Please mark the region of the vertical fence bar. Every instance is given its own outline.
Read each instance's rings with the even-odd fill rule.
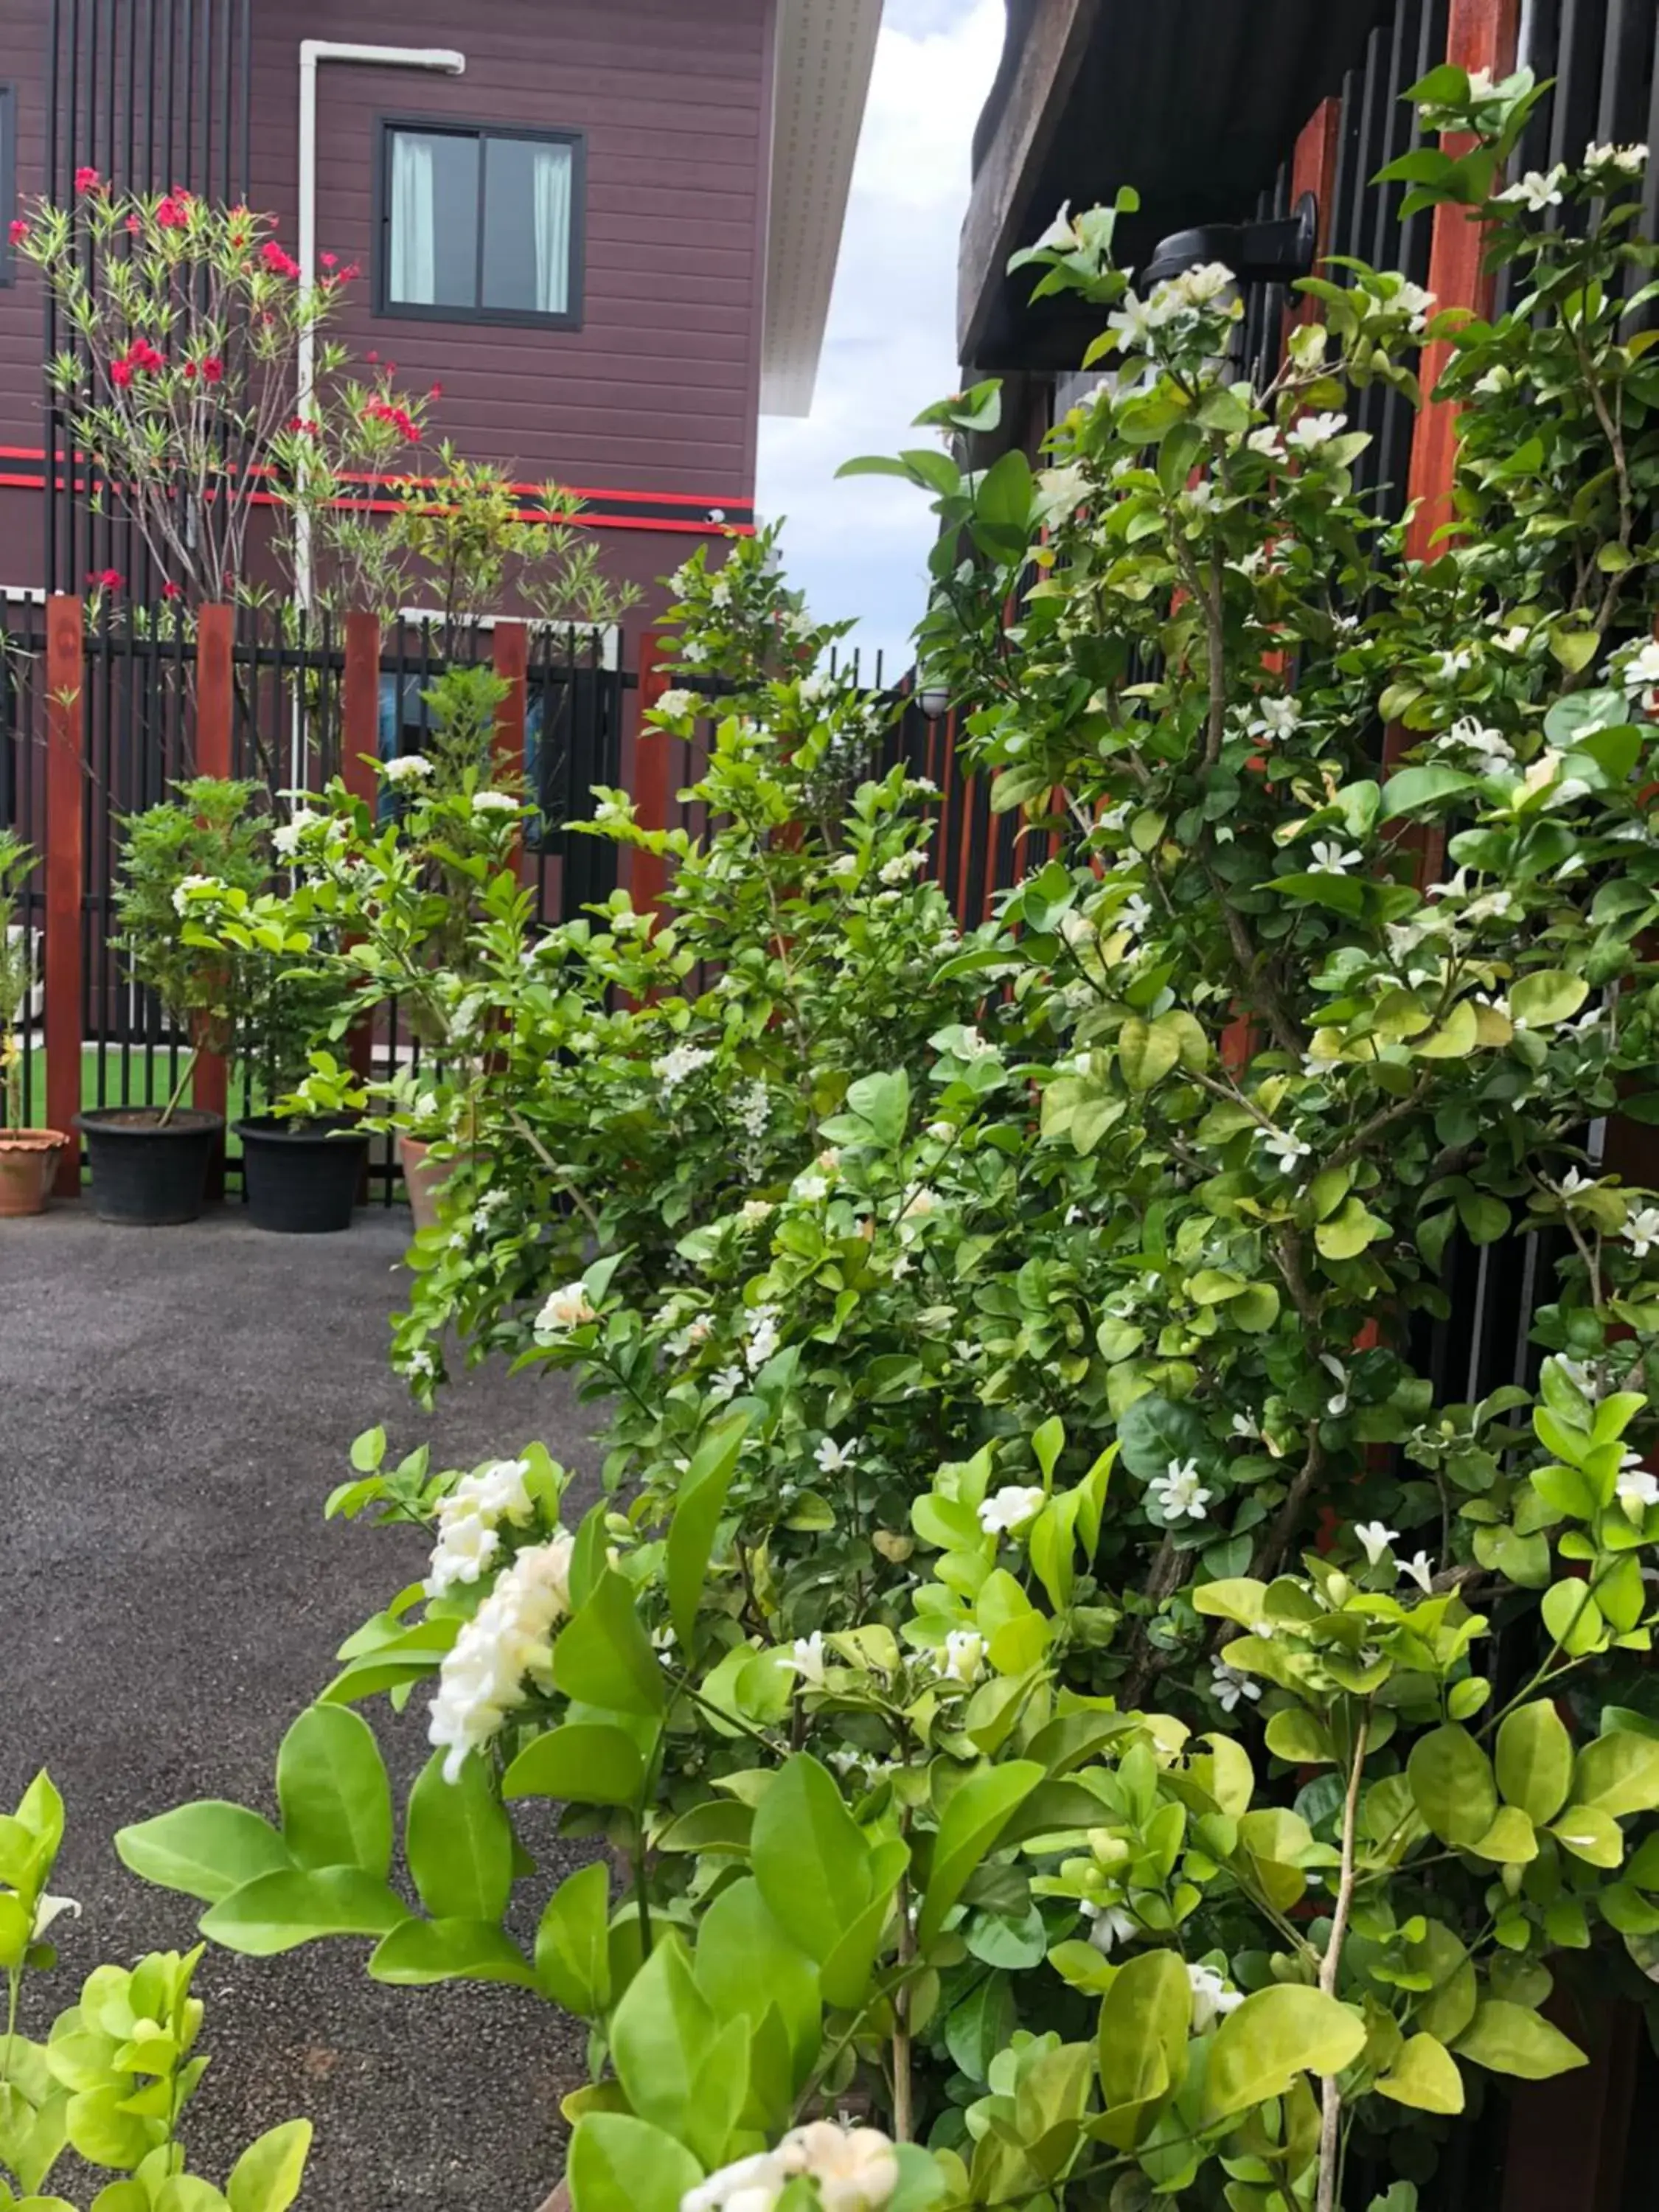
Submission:
[[[493,732],[493,748],[498,772],[510,778],[522,778],[527,771],[526,726],[529,629],[523,621],[498,621],[493,635],[493,665],[495,675],[509,687],[497,708]],[[514,845],[514,866],[521,866],[524,848],[522,835]],[[547,741],[544,720],[543,742]]]
[[[661,633],[648,630],[641,640],[634,780],[635,813],[639,824],[647,829],[665,830],[672,826],[672,753],[668,738],[647,733],[647,715],[670,687],[665,666],[668,647]],[[629,858],[629,889],[636,911],[649,907],[660,913],[667,883],[667,858],[632,848]]]
[[[84,773],[83,611],[79,598],[55,597],[46,606],[46,939],[44,953],[47,1121],[70,1139],[59,1157],[55,1187],[58,1195],[75,1196],[80,1185],[80,1146],[74,1123],[81,1105],[82,1057],[82,915],[84,900],[83,784]]]
[[[368,805],[372,818],[379,799],[380,787],[374,764],[378,756],[381,635],[379,619],[373,612],[354,611],[347,615],[345,623],[341,775],[349,794]],[[348,1042],[351,1066],[361,1077],[368,1077],[372,1065],[374,1019],[371,1013],[355,1025]]]
[[[194,757],[198,776],[227,779],[233,775],[234,690],[234,612],[229,605],[204,605],[198,616],[197,643],[197,722]],[[192,1079],[195,1106],[226,1118],[228,1105],[228,1066],[224,1054],[204,1049],[197,1063]],[[226,1145],[222,1133],[215,1146],[209,1174],[209,1196],[215,1200],[223,1197]]]

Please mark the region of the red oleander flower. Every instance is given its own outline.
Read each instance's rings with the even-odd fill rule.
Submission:
[[[429,388],[428,398],[434,401],[441,400],[443,395],[443,387],[441,382],[434,381]]]
[[[155,218],[159,227],[165,228],[183,228],[188,226],[190,216],[189,197],[178,191],[175,187],[174,192],[163,198],[156,206]]]
[[[165,600],[177,600],[182,597],[182,587],[175,581],[169,580],[164,581],[161,586],[161,595]]]
[[[186,362],[183,368],[183,374],[187,380],[195,380],[198,374],[197,365],[193,362]]]
[[[315,419],[304,417],[297,415],[290,419],[287,427],[293,433],[313,436],[319,433],[319,424]]]
[[[265,267],[275,273],[291,279],[299,277],[300,265],[275,239],[268,239],[260,248],[260,258]]]
[[[129,234],[136,236],[142,234],[143,228],[142,219],[136,212],[129,215],[125,221],[125,227]]]
[[[13,219],[9,225],[9,238],[13,245],[21,244],[28,236],[29,226],[26,219],[19,217]]]
[[[88,581],[98,588],[113,591],[120,590],[125,581],[122,573],[112,568],[88,573]]]
[[[320,264],[325,270],[331,270],[337,266],[337,256],[331,252],[325,252],[319,255]]]
[[[378,364],[380,360],[378,350],[370,350],[365,356],[367,363],[373,365]]]
[[[125,360],[116,360],[111,363],[109,372],[111,381],[118,387],[125,388],[132,385],[135,373],[131,363]]]
[[[202,375],[206,383],[216,385],[222,380],[223,370],[222,360],[216,356],[208,356],[202,363]]]
[[[361,275],[360,264],[354,262],[349,264],[340,271],[337,281],[342,283],[356,281]]]
[[[83,165],[76,170],[74,180],[74,189],[77,194],[91,193],[100,190],[102,181],[97,167]]]

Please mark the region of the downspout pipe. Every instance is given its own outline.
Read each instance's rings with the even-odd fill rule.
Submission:
[[[299,185],[298,282],[302,299],[314,289],[316,276],[317,77],[320,64],[335,64],[418,70],[458,76],[465,71],[465,56],[458,50],[305,40],[300,45]],[[295,591],[301,614],[309,615],[314,598],[310,517],[302,513],[295,518]],[[301,417],[311,414],[315,385],[315,330],[307,327],[301,335],[297,352],[296,411]]]

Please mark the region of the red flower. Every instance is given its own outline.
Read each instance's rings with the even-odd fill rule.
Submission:
[[[260,257],[265,267],[275,273],[291,279],[297,278],[301,273],[299,264],[275,239],[267,239],[261,248]]]
[[[118,591],[122,588],[125,580],[121,572],[112,568],[89,573],[88,581],[97,587],[112,591]]]
[[[325,269],[332,270],[337,264],[337,255],[326,252],[320,254],[319,258],[320,265]]]
[[[380,358],[378,350],[370,350],[365,357],[368,364],[378,364]]]
[[[183,367],[183,374],[187,380],[194,380],[198,374],[197,364],[188,361]]]
[[[142,234],[143,228],[142,218],[136,213],[132,213],[125,220],[125,227],[129,234],[135,235]]]
[[[118,387],[125,388],[131,386],[134,377],[133,366],[125,359],[117,359],[111,363],[109,372],[111,381]]]
[[[21,244],[28,236],[29,227],[26,219],[19,217],[13,219],[9,225],[9,240],[14,246]]]
[[[434,401],[441,400],[443,395],[443,387],[441,382],[434,382],[429,390],[428,398]]]
[[[337,280],[341,284],[355,281],[361,276],[361,269],[359,264],[354,262],[340,271]]]
[[[100,174],[95,167],[82,166],[76,170],[73,187],[78,195],[96,191],[101,188]]]
[[[163,198],[158,204],[155,212],[155,218],[159,227],[165,228],[184,228],[188,227],[190,217],[190,203],[188,194],[181,193],[176,187],[173,193]]]
[[[292,433],[313,436],[318,434],[319,425],[316,420],[297,415],[290,419],[287,427]]]
[[[164,581],[161,586],[161,595],[165,600],[176,600],[182,597],[182,587],[175,581],[169,580]]]

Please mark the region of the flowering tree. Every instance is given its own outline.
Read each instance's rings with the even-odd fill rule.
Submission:
[[[1230,359],[1241,307],[1227,271],[1200,267],[1140,298],[1110,259],[1111,211],[1063,220],[1027,260],[1098,304],[1118,372],[1058,428],[1046,468],[1012,453],[980,473],[930,450],[884,464],[936,498],[942,526],[923,647],[1036,856],[992,921],[959,938],[925,879],[926,790],[869,773],[869,709],[812,665],[822,640],[757,556],[679,579],[684,688],[659,704],[665,728],[690,732],[707,677],[724,684],[701,839],[641,829],[611,793],[597,830],[679,863],[661,918],[616,901],[537,948],[498,869],[473,951],[490,1036],[475,1102],[492,1135],[452,1182],[396,1351],[424,1392],[445,1328],[569,1374],[604,1408],[608,1499],[566,1528],[564,1474],[539,1453],[442,1475],[367,1437],[332,1510],[422,1522],[433,1540],[425,1581],[349,1638],[324,1705],[343,1796],[380,1804],[387,1785],[359,1704],[422,1684],[434,1759],[410,1800],[413,1900],[390,1883],[380,1826],[346,1871],[306,1858],[303,1830],[221,1829],[216,1807],[185,1807],[123,1838],[128,1863],[208,1902],[205,1933],[246,1949],[370,1933],[378,1977],[513,1980],[592,2022],[594,2081],[568,2101],[576,2212],[916,2212],[931,2206],[1409,2212],[1474,2085],[1583,2063],[1555,1988],[1651,1994],[1659,1960],[1659,1707],[1646,1672],[1658,1514],[1659,1195],[1612,1174],[1585,1132],[1653,1092],[1659,659],[1650,640],[1656,377],[1633,322],[1655,258],[1620,190],[1639,151],[1595,147],[1576,170],[1501,181],[1536,87],[1445,71],[1418,88],[1433,123],[1475,150],[1413,155],[1413,192],[1470,206],[1513,274],[1513,312],[1460,324],[1392,272],[1314,279],[1283,370],[1258,387]],[[1356,486],[1352,395],[1382,378],[1411,398],[1423,337],[1450,342],[1462,528],[1419,562]],[[1424,1333],[1448,1314],[1447,1249],[1525,1232],[1550,1273],[1524,1376],[1472,1403],[1436,1395]],[[533,1953],[506,1933],[517,1801],[540,1796],[615,1850],[544,1897]],[[987,428],[999,403],[988,386],[929,412],[946,433]]]

